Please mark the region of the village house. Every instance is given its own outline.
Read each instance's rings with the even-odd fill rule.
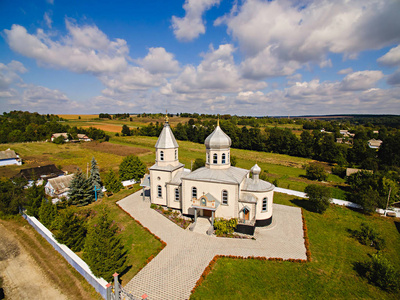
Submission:
[[[61,136],[63,137],[65,142],[68,142],[69,141],[68,134],[69,133],[54,133],[53,135],[52,133],[51,140],[52,142],[57,138]]]
[[[64,197],[68,198],[69,187],[73,178],[74,174],[70,174],[68,175],[64,175],[49,179],[45,186],[45,193],[51,197],[54,197],[59,198]]]
[[[22,159],[16,154],[14,150],[11,150],[10,148],[4,151],[0,151],[0,166],[13,165],[22,165]]]
[[[382,143],[382,140],[378,140],[372,139],[368,141],[368,146],[373,149],[379,149]]]
[[[40,184],[45,180],[49,180],[49,179],[64,175],[64,172],[56,167],[54,164],[50,164],[52,165],[48,165],[31,168],[23,169],[16,175],[12,178],[23,178],[27,180],[29,186],[33,184],[33,182],[37,182],[35,183]]]
[[[206,165],[192,172],[184,168],[183,164],[179,162],[178,153],[179,146],[174,137],[167,118],[163,129],[156,143],[156,157],[155,164],[149,168],[150,173],[143,181],[142,186],[150,188],[150,198],[152,203],[181,211],[185,215],[194,217],[195,221],[200,217],[210,218],[212,224],[216,217],[227,219],[237,218],[239,222],[236,231],[252,234],[256,226],[266,226],[272,223],[272,211],[274,185],[259,178],[261,168],[256,164],[249,170],[231,166],[230,159],[230,153],[231,139],[222,130],[218,124],[216,128],[205,140],[206,154]]]

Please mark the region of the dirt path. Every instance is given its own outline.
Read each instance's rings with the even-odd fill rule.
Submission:
[[[0,220],[0,230],[1,234],[0,243],[0,275],[3,279],[3,288],[6,299],[102,299],[76,271],[72,269],[64,259],[39,235],[30,226],[26,221],[17,221],[13,220],[9,221]]]

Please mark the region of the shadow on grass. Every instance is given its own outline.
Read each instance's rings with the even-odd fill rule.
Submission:
[[[397,230],[399,233],[400,235],[400,222],[396,221],[394,221],[395,226]]]
[[[310,212],[315,212],[314,208],[313,208],[311,203],[310,202],[310,201],[303,199],[293,198],[295,199],[290,200],[290,202],[297,206],[298,206]]]
[[[127,273],[132,269],[132,265],[130,265],[126,267],[119,275],[119,279],[121,282],[121,277]]]
[[[366,262],[362,261],[363,262],[358,261],[357,262],[353,262],[353,268],[359,275],[360,276],[365,278],[368,270],[368,266]]]

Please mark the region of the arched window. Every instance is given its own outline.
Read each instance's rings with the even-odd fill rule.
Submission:
[[[179,159],[178,158],[178,150],[175,150],[175,160]]]
[[[228,191],[224,190],[222,192],[222,204],[227,205],[228,205]]]
[[[217,164],[218,162],[217,157],[218,159],[218,156],[215,152],[213,155],[213,164]]]
[[[157,195],[160,199],[162,196],[162,189],[160,185],[158,185],[157,188]]]
[[[175,201],[179,201],[180,199],[179,194],[179,190],[177,187],[175,190]]]
[[[226,155],[224,152],[222,155],[222,164],[225,164],[226,162]]]
[[[160,151],[160,161],[163,161],[164,159],[164,151]]]
[[[262,202],[262,211],[265,212],[267,211],[268,198],[266,197],[265,197]]]
[[[197,188],[196,187],[192,187],[192,198],[198,199],[197,198]]]
[[[210,159],[210,155],[208,152],[206,158],[208,164],[210,160],[209,157]]]

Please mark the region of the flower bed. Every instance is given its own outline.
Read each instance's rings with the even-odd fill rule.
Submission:
[[[163,215],[170,220],[185,230],[192,222],[183,218],[179,216],[181,214],[180,213],[171,209],[165,209],[161,206],[155,204],[151,204],[151,208]]]

